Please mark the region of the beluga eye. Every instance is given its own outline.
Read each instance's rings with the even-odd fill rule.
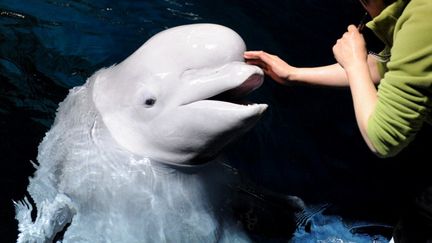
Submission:
[[[154,106],[155,102],[156,104],[156,99],[154,98],[149,98],[145,100],[144,104],[146,107],[150,107]]]

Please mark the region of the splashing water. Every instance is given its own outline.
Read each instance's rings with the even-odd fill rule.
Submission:
[[[320,243],[387,243],[389,240],[383,236],[379,235],[358,234],[352,233],[354,227],[348,227],[343,221],[341,217],[329,215],[325,215],[320,211],[311,218],[309,223],[311,227],[310,230],[304,227],[298,229],[295,233],[293,238],[292,243],[315,242]],[[360,224],[357,221],[356,225]]]

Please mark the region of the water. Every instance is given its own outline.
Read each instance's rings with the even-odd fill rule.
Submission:
[[[361,18],[363,12],[356,1],[336,0],[215,1],[205,0],[177,1],[173,0],[143,1],[107,1],[0,0],[0,129],[1,179],[0,231],[2,242],[15,242],[16,230],[12,201],[21,199],[25,194],[28,178],[34,171],[29,161],[36,158],[37,146],[52,123],[58,103],[63,100],[70,88],[84,83],[86,78],[99,68],[119,62],[130,54],[152,35],[164,29],[183,24],[208,22],[222,24],[235,30],[243,37],[249,49],[261,49],[277,54],[292,64],[299,66],[311,66],[327,64],[334,62],[331,51],[332,46],[350,22],[356,24]],[[307,204],[331,203],[332,207],[327,210],[329,215],[341,215],[344,219],[321,217],[322,222],[334,229],[342,225],[342,221],[394,223],[404,194],[419,184],[414,167],[421,164],[420,157],[426,154],[428,130],[420,134],[415,143],[397,159],[380,160],[371,155],[361,138],[355,122],[350,95],[348,89],[332,89],[317,87],[282,87],[269,80],[249,98],[255,101],[269,104],[270,108],[259,124],[241,139],[227,148],[226,152],[234,166],[256,184],[280,193],[300,196]],[[409,160],[413,161],[409,167],[402,162]],[[299,233],[296,237],[300,240],[305,236]],[[330,237],[332,233],[328,230],[323,233]]]

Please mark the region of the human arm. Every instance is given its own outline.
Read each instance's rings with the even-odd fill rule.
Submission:
[[[337,63],[325,66],[317,67],[295,67],[290,65],[275,55],[270,54],[263,51],[248,51],[243,54],[248,64],[260,66],[265,72],[268,75],[277,82],[283,85],[287,85],[295,83],[301,83],[313,85],[334,86],[349,86],[346,74],[343,68]],[[380,78],[377,67],[376,59],[369,55],[368,58],[368,64],[371,76],[375,84],[379,83]]]
[[[350,86],[353,95],[353,99],[356,113],[356,117],[362,136],[371,150],[375,152],[375,149],[369,140],[366,132],[368,118],[373,110],[376,100],[376,90],[375,85],[378,84],[381,78],[378,69],[376,59],[367,53],[365,46],[364,40],[357,30],[358,38],[361,38],[363,48],[359,51],[360,53],[347,52],[347,50],[340,50],[341,54],[350,54],[353,56],[347,57],[341,57],[337,56],[338,63],[326,66],[307,68],[299,68],[289,65],[277,56],[261,51],[249,51],[244,54],[246,61],[250,64],[260,66],[265,72],[277,82],[286,85],[293,83],[301,83],[317,85],[334,86]],[[345,49],[350,48],[345,45]],[[348,58],[352,60],[344,60]]]
[[[360,131],[363,138],[370,149],[372,151],[376,153],[376,149],[370,140],[367,132],[368,120],[375,108],[377,100],[377,90],[373,81],[372,75],[370,73],[368,62],[368,57],[366,48],[366,44],[363,37],[354,25],[350,25],[347,32],[337,42],[333,48],[333,52],[337,61],[343,69],[346,75],[350,88],[352,96],[356,119]]]

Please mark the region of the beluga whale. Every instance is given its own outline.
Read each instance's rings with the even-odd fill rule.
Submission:
[[[29,178],[28,196],[15,204],[19,233],[17,242],[244,242],[250,241],[225,207],[224,178],[223,172],[218,165],[221,159],[220,154],[224,147],[253,127],[267,108],[267,104],[249,104],[238,101],[263,83],[263,71],[258,67],[246,64],[243,59],[245,44],[241,37],[231,29],[217,24],[190,24],[167,29],[153,36],[131,55],[120,63],[97,71],[81,86],[72,88],[66,98],[59,105],[54,123],[39,145],[35,174]]]

